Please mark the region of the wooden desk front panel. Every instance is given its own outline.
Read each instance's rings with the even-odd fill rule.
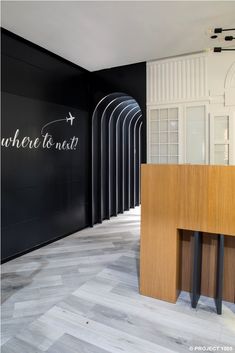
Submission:
[[[186,165],[142,165],[141,216],[141,250],[140,273],[140,290],[142,294],[172,302],[176,301],[181,286],[180,279],[180,241],[178,229],[198,230],[205,232],[235,236],[235,167]]]

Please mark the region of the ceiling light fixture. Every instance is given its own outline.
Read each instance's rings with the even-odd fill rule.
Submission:
[[[214,52],[230,51],[235,51],[235,47],[234,49],[232,48],[228,48],[214,47]]]
[[[210,37],[212,39],[216,39],[217,37],[219,41],[223,40],[228,41],[233,41],[235,38],[233,35],[226,36],[223,38],[220,37],[218,38],[217,34],[221,33],[225,31],[235,31],[235,28],[229,28],[225,29],[221,28],[215,28],[214,31],[215,34]],[[219,52],[226,51],[235,51],[235,48],[230,48],[215,47],[214,46],[213,51],[217,53]]]
[[[231,36],[225,36],[224,40],[225,38],[225,41],[233,41],[231,40],[235,39],[235,37]]]
[[[235,31],[235,28],[227,29],[219,28],[215,28],[214,31],[214,33],[222,33],[224,31]]]

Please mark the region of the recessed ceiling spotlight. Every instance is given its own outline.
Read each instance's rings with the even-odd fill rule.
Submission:
[[[207,28],[205,32],[206,35],[209,36],[213,35],[214,33],[214,29],[212,28]]]
[[[212,52],[214,50],[211,48],[205,48],[204,51],[208,53]]]

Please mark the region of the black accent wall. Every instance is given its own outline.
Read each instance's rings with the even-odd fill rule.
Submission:
[[[98,101],[107,94],[120,91],[133,97],[140,105],[143,115],[142,162],[145,162],[145,113],[146,97],[145,93],[146,81],[145,75],[146,65],[143,63],[91,73],[38,46],[19,37],[6,30],[2,30],[2,137],[12,137],[17,129],[19,130],[19,139],[25,136],[29,136],[33,139],[42,136],[41,131],[42,127],[55,120],[59,121],[47,127],[46,131],[51,135],[55,141],[69,141],[74,136],[78,137],[78,144],[76,149],[70,150],[58,150],[54,148],[45,149],[41,148],[36,149],[9,147],[2,147],[2,261],[6,261],[16,256],[88,226],[91,224],[91,156],[91,119],[94,108]],[[72,126],[64,120],[70,113],[75,119]],[[94,214],[99,214],[97,209]]]
[[[62,236],[85,227],[89,224],[89,190],[90,146],[89,88],[89,73],[85,70],[78,67],[8,32],[3,30],[2,35],[2,137],[8,137],[13,136],[16,129],[20,130],[19,137],[28,136],[35,137],[40,136],[41,128],[47,123],[57,119],[62,119],[68,116],[69,112],[76,118],[72,127],[63,120],[51,126],[47,130],[58,141],[70,138],[75,135],[79,138],[77,150],[62,151],[51,149],[36,149],[8,147],[2,147],[2,261],[6,259]]]

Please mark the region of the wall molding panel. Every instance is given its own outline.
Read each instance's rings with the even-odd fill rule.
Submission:
[[[156,61],[147,63],[147,105],[161,104],[165,104],[169,102],[190,101],[206,99],[208,97],[207,78],[206,71],[207,73],[207,57],[204,53],[199,55],[195,55]]]
[[[235,131],[234,127],[235,105],[235,62],[233,53],[226,53],[219,55],[211,52],[180,56],[174,58],[158,60],[147,63],[147,160],[151,163],[179,163],[234,164],[235,148]],[[225,121],[228,121],[229,139],[218,139],[218,130],[224,128]],[[172,115],[177,108],[178,112],[178,117]],[[216,124],[221,121],[220,128]],[[172,133],[175,128],[174,139]]]

